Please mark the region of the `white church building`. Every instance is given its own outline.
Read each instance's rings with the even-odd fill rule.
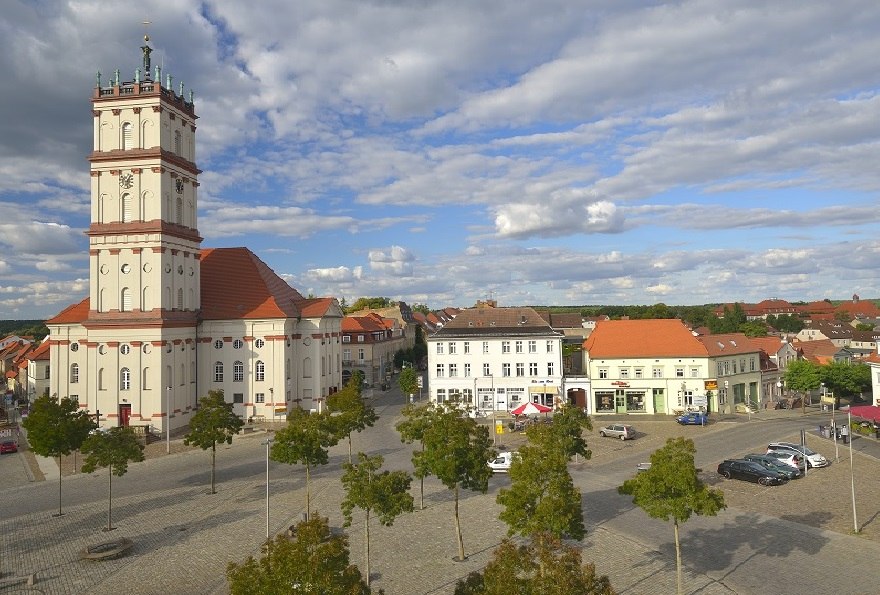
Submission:
[[[196,117],[192,95],[185,99],[182,84],[176,93],[168,76],[163,87],[159,66],[151,72],[149,38],[145,36],[142,68],[136,69],[133,82],[119,82],[119,72],[104,86],[99,75],[93,94],[94,149],[89,156],[91,183],[91,220],[89,228],[89,296],[47,321],[50,356],[49,394],[74,398],[105,427],[136,425],[175,430],[187,425],[200,397],[219,388],[241,417],[283,418],[292,407],[321,410],[324,398],[341,388],[341,331],[343,311],[335,298],[305,299],[246,247],[203,249],[197,223],[198,174],[196,163]]]

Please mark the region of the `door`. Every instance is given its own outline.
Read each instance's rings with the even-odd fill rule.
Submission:
[[[616,413],[627,413],[626,404],[626,400],[625,395],[620,394],[616,396]]]
[[[119,412],[120,426],[124,427],[128,427],[130,422],[131,412],[131,404],[121,404],[119,407]]]

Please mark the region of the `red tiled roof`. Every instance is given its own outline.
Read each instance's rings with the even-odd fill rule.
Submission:
[[[754,337],[750,338],[751,342],[753,343],[762,350],[769,355],[775,355],[783,345],[782,340],[776,336],[767,336],[765,337]]]
[[[665,357],[688,356],[707,357],[706,347],[695,337],[679,319],[646,319],[644,320],[618,320],[598,321],[595,328],[583,345],[591,359],[600,358],[639,357]]]
[[[302,302],[298,304],[303,317],[308,318],[316,318],[326,316],[335,303],[335,298],[331,297],[323,297],[321,298],[307,298]]]
[[[48,341],[43,341],[40,345],[35,348],[32,352],[28,354],[27,359],[31,361],[41,361],[46,360],[47,362],[50,358],[49,353],[49,346],[50,346]]]
[[[385,326],[382,317],[375,315],[369,315],[365,316],[345,316],[342,321],[342,332],[385,332]]]
[[[201,318],[205,320],[249,319],[260,318],[295,318],[301,313],[297,305],[305,299],[246,247],[205,249],[201,253]]]
[[[729,333],[725,334],[716,334],[696,337],[704,346],[709,356],[714,357],[726,355],[751,353],[760,352],[760,347],[752,342],[744,333]]]
[[[834,356],[840,349],[829,339],[812,341],[795,341],[791,344],[802,352],[805,359],[809,360],[815,363],[823,364],[832,361]]]
[[[67,307],[54,317],[46,321],[46,325],[53,324],[71,324],[82,323],[87,319],[90,306],[88,297],[80,302]]]

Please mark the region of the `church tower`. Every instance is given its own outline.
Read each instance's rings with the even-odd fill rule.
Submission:
[[[195,163],[195,115],[192,91],[186,100],[182,81],[175,91],[171,74],[165,75],[164,86],[160,67],[151,68],[149,37],[144,35],[143,64],[134,71],[134,81],[121,82],[118,69],[107,85],[102,85],[100,72],[93,95],[94,148],[89,157],[91,181],[91,223],[88,230],[90,279],[89,308],[86,320],[89,377],[89,410],[101,410],[101,420],[119,416],[118,424],[149,423],[166,430],[169,421],[172,429],[188,424],[188,414],[196,405],[196,350],[198,315],[200,308],[200,237],[197,227],[198,168]]]

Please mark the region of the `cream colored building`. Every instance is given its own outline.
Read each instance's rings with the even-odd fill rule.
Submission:
[[[181,84],[176,92],[168,75],[163,87],[160,69],[151,70],[149,41],[142,47],[143,63],[130,82],[121,82],[118,74],[106,85],[99,78],[92,97],[94,151],[89,155],[91,184],[91,224],[88,231],[90,272],[89,296],[46,322],[50,332],[50,394],[77,397],[81,406],[99,417],[102,426],[145,425],[174,429],[185,426],[200,397],[221,388],[240,416],[283,417],[290,407],[321,408],[324,398],[341,387],[341,309],[334,298],[305,299],[246,248],[203,249],[197,224],[199,173],[196,163],[196,115],[191,93],[188,100]]]

